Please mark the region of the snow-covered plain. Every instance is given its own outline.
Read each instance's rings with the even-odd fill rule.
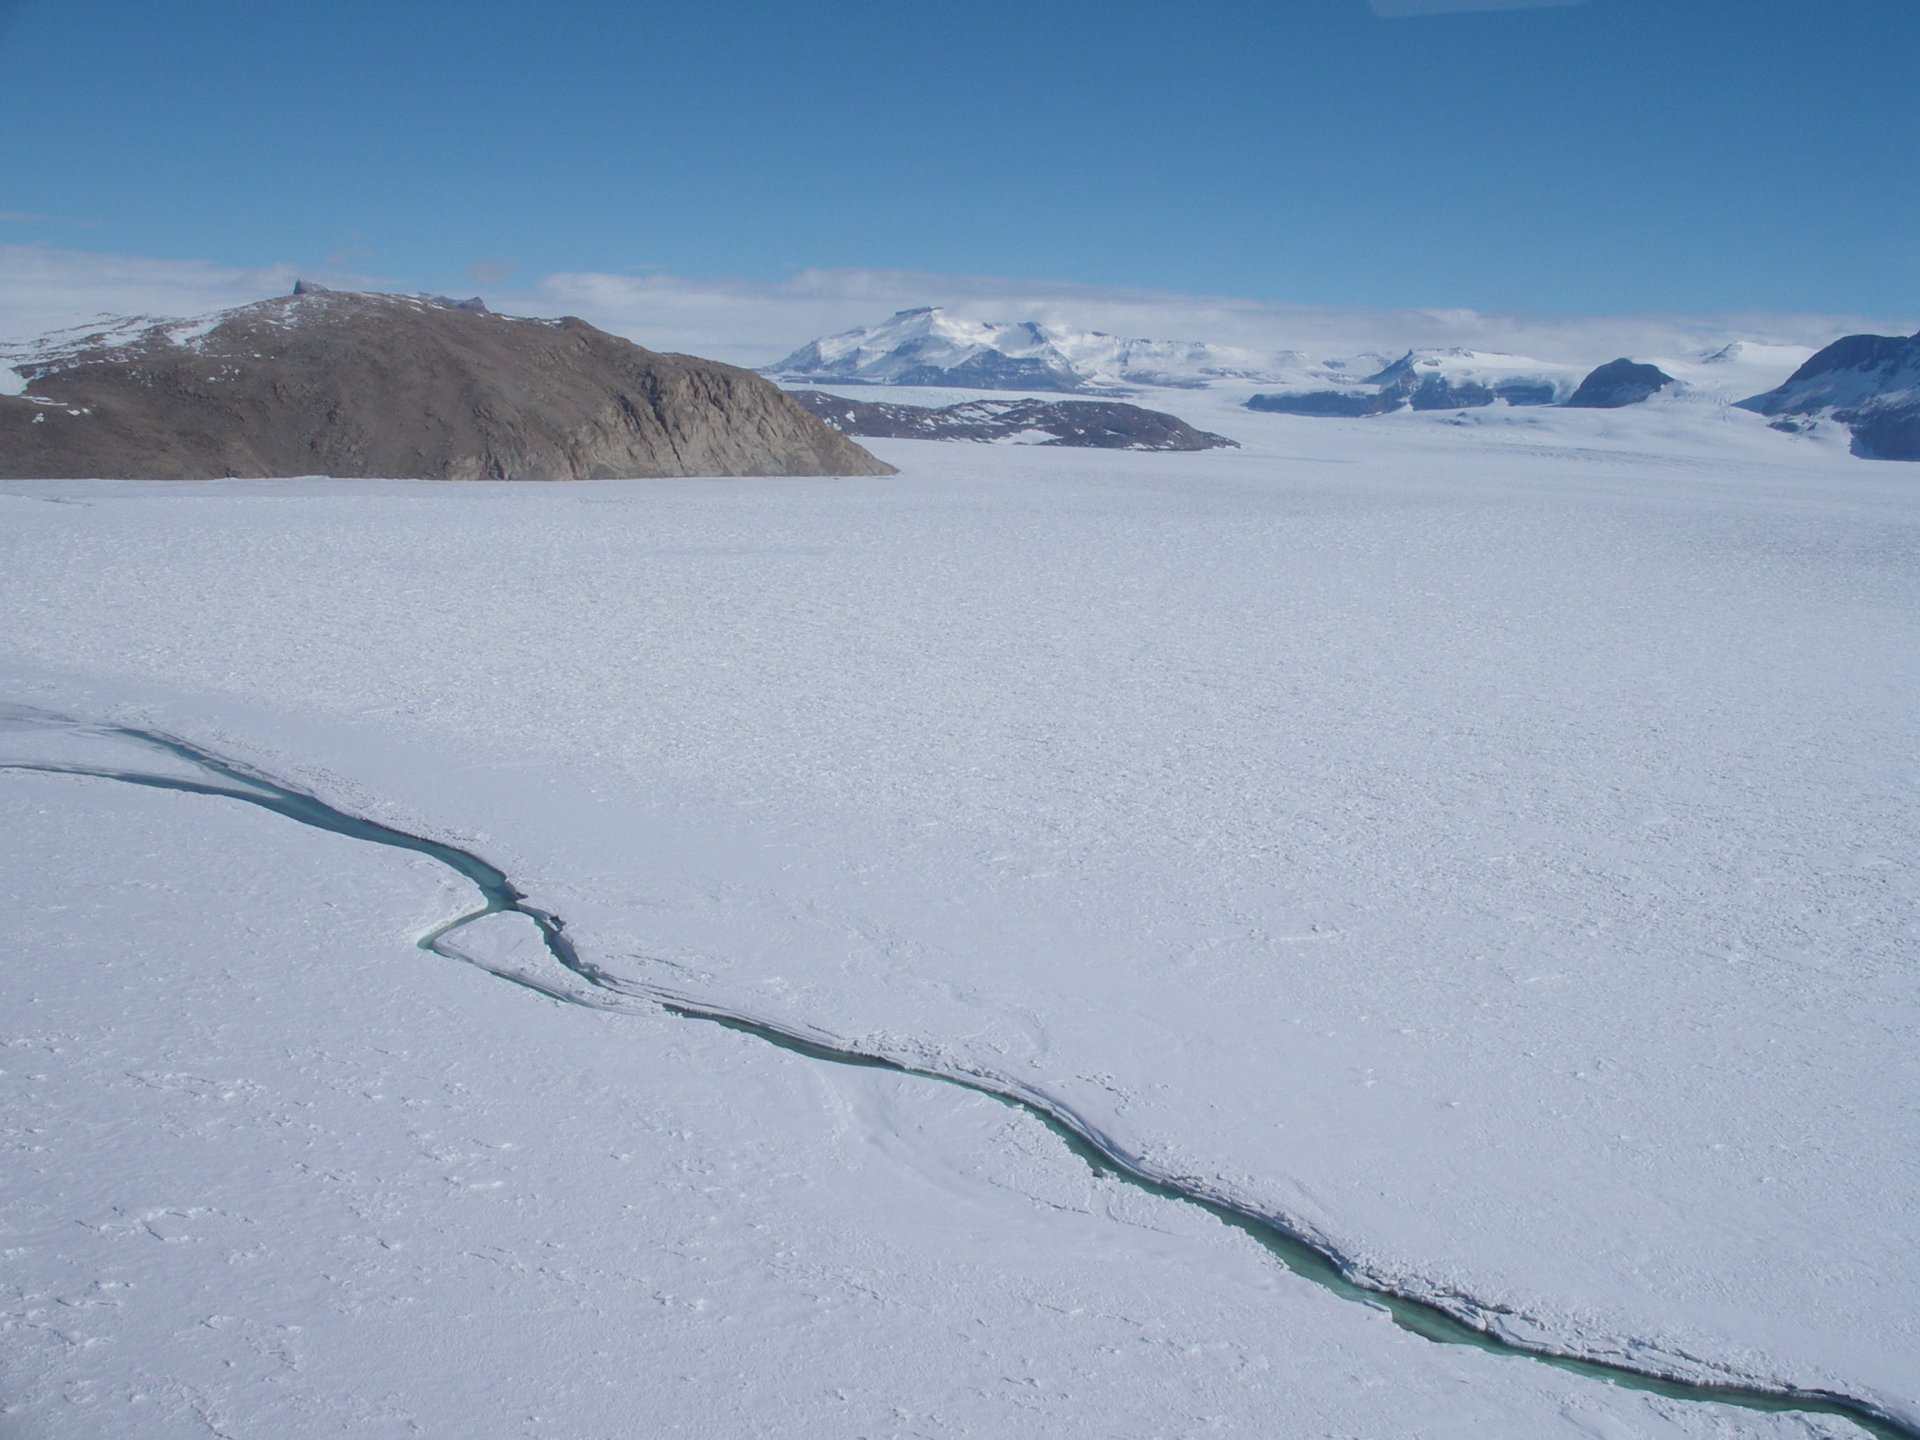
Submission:
[[[167,729],[311,788],[339,807],[480,852],[557,914],[594,964],[668,994],[1059,1099],[1151,1170],[1291,1220],[1372,1276],[1532,1342],[1679,1371],[1844,1391],[1911,1419],[1920,1408],[1920,1103],[1915,956],[1920,947],[1920,481],[1700,398],[1613,412],[1489,411],[1342,422],[1244,414],[1209,392],[1172,409],[1246,448],[1181,457],[875,442],[897,479],[495,485],[18,483],[0,487],[0,668],[9,702]],[[11,954],[1,1001],[6,1404],[25,1433],[633,1433],[731,1433],[1770,1434],[1849,1427],[1640,1396],[1536,1364],[1427,1343],[1298,1280],[1204,1213],[1100,1179],[1030,1116],[938,1083],[812,1062],[689,1019],[563,1006],[411,943],[470,904],[443,870],[224,801],[68,776],[0,772]],[[46,758],[44,734],[0,732],[0,760]]]

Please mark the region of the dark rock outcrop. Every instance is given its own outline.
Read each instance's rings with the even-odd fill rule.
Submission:
[[[1920,461],[1920,335],[1896,337],[1863,334],[1844,337],[1814,354],[1777,389],[1739,402],[1741,408],[1777,418],[1773,428],[1795,431],[1813,429],[1818,417],[1828,417],[1851,430],[1853,454],[1868,459]]]
[[[1237,448],[1237,441],[1196,429],[1174,416],[1125,403],[1097,401],[979,400],[938,408],[852,400],[818,391],[792,391],[792,399],[842,433],[861,437],[991,441],[1042,432],[1053,438],[1032,442],[1048,446],[1164,451],[1194,451],[1215,448]]]
[[[1851,449],[1853,454],[1864,459],[1920,461],[1920,403],[1898,408],[1890,406],[1876,407],[1842,422],[1848,424],[1852,434]]]
[[[789,400],[776,386],[749,371],[687,356],[651,352],[573,318],[554,321],[497,317],[473,302],[327,291],[302,284],[298,294],[234,309],[196,326],[165,322],[77,339],[29,355],[0,357],[26,380],[26,394],[0,397],[0,477],[200,478],[314,475],[448,479],[571,479],[713,475],[867,475],[892,473],[890,468]]]
[[[1622,408],[1643,402],[1666,387],[1675,383],[1674,378],[1654,366],[1620,358],[1599,366],[1588,375],[1565,403],[1571,408]]]

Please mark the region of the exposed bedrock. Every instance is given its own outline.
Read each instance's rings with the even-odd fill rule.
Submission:
[[[750,371],[697,358],[649,351],[572,317],[555,321],[496,316],[475,303],[301,288],[298,294],[241,307],[200,322],[124,325],[9,359],[24,381],[25,394],[0,397],[0,478],[256,478],[313,475],[471,480],[774,475],[879,475],[893,471]]]

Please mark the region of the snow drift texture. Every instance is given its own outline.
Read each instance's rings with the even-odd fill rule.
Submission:
[[[748,371],[696,358],[651,352],[573,318],[554,321],[509,318],[431,298],[304,291],[235,309],[198,323],[136,321],[43,345],[25,359],[8,356],[27,393],[0,397],[0,477],[143,477],[172,479],[314,475],[448,479],[572,479],[717,475],[872,475],[891,471]]]
[[[1242,412],[1226,390],[1182,396],[1183,413],[1245,447],[1190,455],[874,440],[912,483],[616,481],[592,486],[43,482],[0,487],[0,700],[180,733],[395,827],[473,847],[546,908],[609,976],[1055,1098],[1154,1168],[1298,1222],[1366,1272],[1518,1338],[1679,1372],[1843,1392],[1920,1414],[1920,1167],[1913,928],[1920,911],[1920,631],[1912,477],[1711,404],[1508,408],[1345,425]],[[1245,1235],[1094,1174],[1036,1122],[976,1095],[785,1055],[720,1029],[565,1006],[414,945],[474,901],[427,867],[230,802],[66,776],[0,776],[0,906],[12,924],[0,995],[7,1423],[24,1436],[530,1435],[1422,1436],[1429,1440],[1803,1440],[1841,1427],[1687,1405],[1413,1336],[1284,1273]]]

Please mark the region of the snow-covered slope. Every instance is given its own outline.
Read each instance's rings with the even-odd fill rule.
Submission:
[[[1795,422],[1814,422],[1829,417],[1852,430],[1854,452],[1867,458],[1920,460],[1920,333],[1908,338],[1858,334],[1843,338],[1812,356],[1779,387],[1741,402],[1742,407],[1784,420],[1777,428],[1798,428]]]
[[[955,315],[937,306],[900,311],[884,322],[811,341],[765,370],[778,377],[850,380],[889,384],[956,386],[967,388],[1074,391],[1144,385],[1192,388],[1224,379],[1266,381],[1311,363],[1296,352],[1262,352],[1198,342],[1139,339],[1027,322],[986,322]]]
[[[1759,371],[1788,373],[1804,364],[1813,354],[1812,347],[1750,340],[1738,340],[1716,348],[1700,356],[1697,363],[1720,372],[1739,375]]]
[[[1778,385],[1814,354],[1813,346],[1738,340],[1705,351],[1685,354],[1652,354],[1634,357],[1653,364],[1680,383],[1671,398],[1705,398],[1730,403]]]

